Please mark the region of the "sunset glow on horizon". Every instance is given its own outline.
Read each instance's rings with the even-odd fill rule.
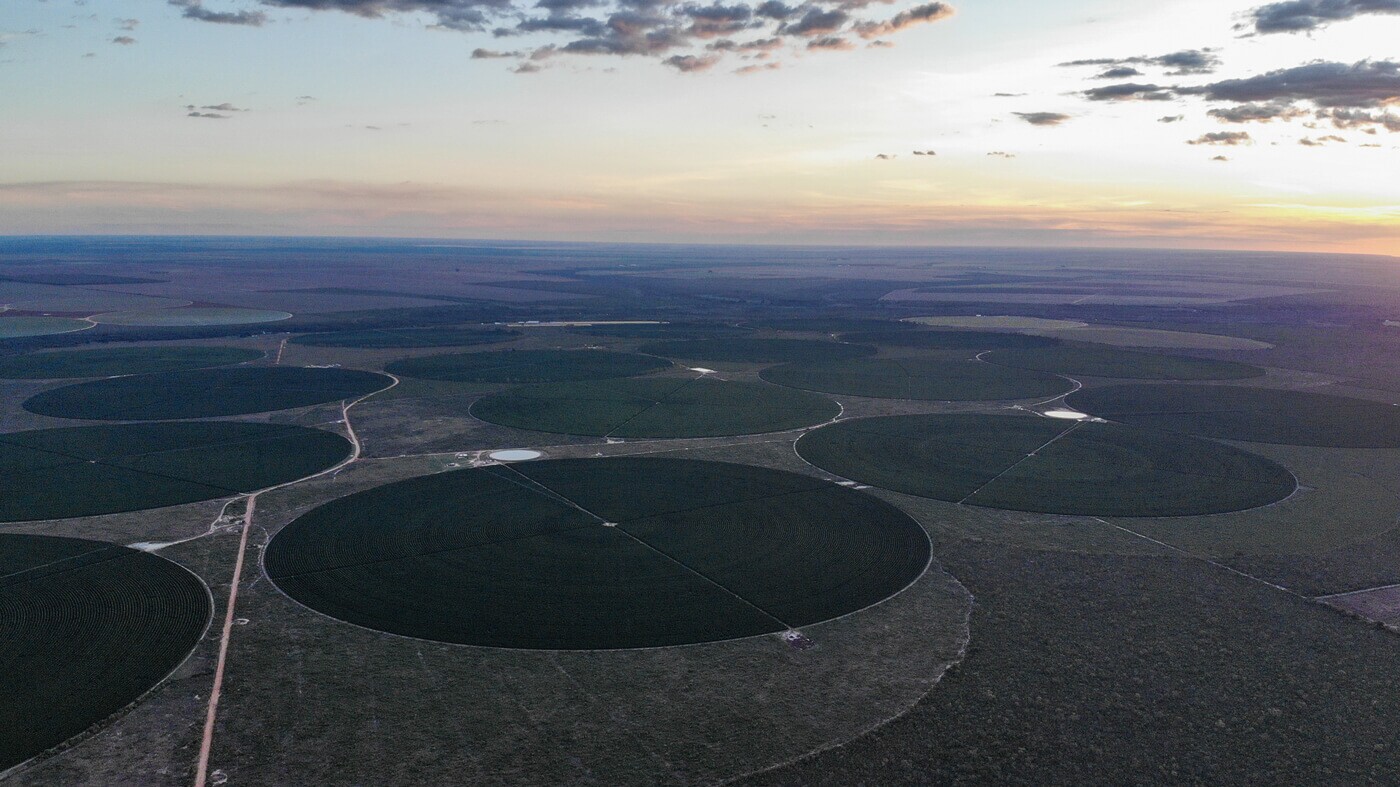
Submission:
[[[1400,51],[1400,7],[1358,3],[1303,3],[975,0],[953,2],[667,3],[639,0],[515,4],[477,0],[129,0],[120,3],[20,0],[0,11],[0,82],[7,100],[0,132],[0,234],[156,234],[343,235],[588,241],[1099,246],[1329,251],[1400,255]]]

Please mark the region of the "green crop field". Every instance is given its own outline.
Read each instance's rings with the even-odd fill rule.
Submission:
[[[459,382],[500,383],[530,383],[602,379],[633,376],[659,370],[672,365],[665,360],[638,354],[592,350],[507,350],[501,351],[437,355],[399,360],[385,366],[389,373],[417,378]]]
[[[230,422],[179,422],[96,426],[38,430],[0,435],[0,522],[65,518],[155,508],[229,496],[300,478],[336,464],[350,454],[350,443],[332,432],[294,426]]]
[[[194,370],[116,378],[79,383],[42,392],[25,401],[24,408],[37,414],[63,418],[94,420],[156,420],[217,417],[289,409],[358,397],[387,387],[392,381],[383,375],[364,371],[329,368],[283,367],[279,366]]]
[[[833,317],[787,318],[755,321],[754,325],[784,331],[799,332],[844,333],[860,331],[881,331],[912,330],[921,327],[912,323],[889,320],[833,316]]]
[[[875,351],[873,347],[824,341],[793,339],[744,339],[740,338],[661,342],[643,345],[639,351],[660,356],[697,361],[741,363],[762,363],[834,360],[872,355]]]
[[[289,319],[293,315],[284,311],[233,307],[190,307],[150,309],[129,311],[117,311],[96,315],[92,319],[98,323],[119,326],[148,327],[179,327],[236,325],[275,322]]]
[[[1108,347],[1062,347],[999,350],[986,355],[985,360],[1010,367],[1060,373],[1069,375],[1112,378],[1166,380],[1234,380],[1263,376],[1265,370],[1244,363],[1167,355]]]
[[[291,339],[291,343],[306,346],[375,349],[427,348],[476,345],[507,341],[519,336],[520,332],[501,328],[481,327],[459,328],[439,328],[372,329],[306,334]]]
[[[125,347],[88,350],[37,353],[28,355],[0,357],[0,379],[51,379],[104,377],[206,368],[238,364],[262,358],[264,353],[257,350],[229,347]]]
[[[0,772],[67,740],[122,709],[157,684],[185,659],[204,631],[211,614],[211,599],[201,580],[175,564],[147,553],[95,541],[32,535],[0,534],[0,649]]]
[[[642,438],[708,437],[781,431],[808,426],[834,418],[841,411],[837,403],[816,394],[759,383],[726,381],[708,377],[694,378],[669,377],[547,384],[517,388],[482,398],[473,406],[472,413],[483,420],[523,429],[565,434]]]
[[[852,332],[841,336],[843,341],[889,347],[946,350],[984,351],[998,349],[1042,348],[1058,345],[1059,339],[1010,333],[983,331],[893,329],[889,330]]]
[[[67,318],[36,316],[6,316],[0,313],[0,341],[75,332],[91,328],[92,324],[83,320]]]
[[[1137,384],[1082,390],[1070,396],[1068,402],[1079,410],[1119,422],[1168,431],[1254,442],[1356,448],[1400,448],[1400,407],[1384,403],[1309,392],[1229,386]]]
[[[772,383],[808,390],[868,397],[943,401],[1020,399],[1053,396],[1070,390],[1070,383],[1055,375],[1042,372],[1007,368],[964,358],[915,358],[867,358],[818,363],[787,364],[762,370],[761,377]]]
[[[573,327],[569,330],[590,335],[637,339],[658,339],[677,340],[704,339],[721,337],[744,336],[753,333],[750,329],[722,323],[688,323],[682,322],[657,324],[650,323],[614,324],[601,324]]]
[[[1297,485],[1289,470],[1267,459],[1223,444],[1115,424],[1073,423],[1033,417],[963,414],[896,416],[844,421],[803,435],[797,446],[800,456],[815,465],[851,479],[918,496],[997,508],[1059,514],[1110,516],[1183,516],[1242,510],[1281,500],[1292,493]]]
[[[925,570],[930,544],[918,524],[897,509],[869,495],[789,472],[715,462],[619,458],[551,461],[479,468],[410,479],[352,495],[307,513],[276,534],[265,552],[266,573],[280,589],[315,610],[370,628],[446,642],[524,648],[577,649],[633,648],[722,640],[774,632],[826,620],[877,603],[904,588]]]

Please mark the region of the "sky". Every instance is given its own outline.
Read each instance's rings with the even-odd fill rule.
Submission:
[[[946,3],[846,0],[4,0],[0,19],[0,234],[172,234],[333,235],[590,241],[1166,247],[1400,253],[1400,0],[1056,0],[952,0]]]

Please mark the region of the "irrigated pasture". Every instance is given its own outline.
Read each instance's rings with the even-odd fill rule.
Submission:
[[[291,343],[306,346],[373,349],[427,348],[476,345],[507,341],[520,335],[518,331],[487,327],[447,328],[372,329],[306,334],[292,338]]]
[[[386,372],[415,378],[459,382],[498,383],[531,383],[603,379],[632,376],[662,369],[672,365],[665,360],[638,354],[592,350],[506,350],[500,351],[436,355],[398,360],[387,365]]]
[[[334,433],[296,426],[227,422],[180,422],[97,426],[38,430],[0,435],[0,522],[66,518],[155,508],[229,496],[300,478],[334,465],[350,454],[350,443]]]
[[[959,414],[898,416],[848,420],[805,434],[796,445],[800,455],[814,465],[851,479],[913,495],[995,508],[1058,514],[1110,516],[1185,516],[1241,510],[1285,499],[1297,486],[1289,470],[1260,456],[1219,443],[1114,424],[1072,423],[1028,416]]]
[[[1231,386],[1133,384],[1085,390],[1073,394],[1067,401],[1079,410],[1119,422],[1161,430],[1253,442],[1355,448],[1400,448],[1400,408],[1389,404],[1310,392]]]
[[[867,397],[945,401],[1018,399],[1052,396],[1069,391],[1070,382],[1053,374],[1004,367],[965,358],[867,358],[818,363],[787,364],[762,370],[760,376],[769,382],[801,389]]]
[[[687,378],[668,377],[546,384],[518,388],[485,397],[474,404],[471,412],[482,420],[528,430],[566,434],[608,436],[623,438],[671,438],[710,437],[780,431],[808,426],[832,419],[840,413],[839,404],[815,394],[759,383],[724,381],[709,377]]]
[[[943,350],[984,351],[998,349],[1051,347],[1059,343],[1057,339],[1019,334],[983,331],[935,330],[911,330],[900,328],[891,330],[854,332],[841,335],[843,341],[892,347]]]
[[[732,339],[726,338],[662,342],[643,345],[639,351],[666,357],[709,362],[762,363],[835,360],[872,355],[876,352],[873,347],[824,341],[793,339]]]
[[[206,368],[238,364],[262,358],[264,353],[257,350],[229,347],[122,347],[73,351],[47,352],[18,356],[0,357],[0,379],[51,379],[104,377]]]
[[[153,687],[183,661],[199,639],[209,619],[212,607],[208,592],[197,577],[173,563],[147,553],[95,541],[44,536],[0,534],[0,649],[0,772],[56,746],[119,711]]]
[[[877,498],[806,476],[758,467],[688,460],[613,458],[549,461],[485,467],[410,479],[342,498],[305,514],[275,535],[265,552],[266,574],[291,597],[320,612],[365,627],[443,642],[515,648],[572,649],[635,648],[715,641],[783,631],[856,611],[897,593],[924,572],[930,553],[926,534],[909,516]]]
[[[217,417],[289,409],[362,396],[386,387],[393,381],[381,374],[356,370],[278,366],[195,370],[125,377],[79,383],[41,392],[24,402],[24,408],[36,414],[64,418],[94,420],[156,420]]]
[[[1111,378],[1165,380],[1233,380],[1264,376],[1264,370],[1244,363],[1159,354],[1109,347],[1081,347],[1062,346],[1050,348],[998,350],[987,355],[984,360],[1011,367],[1061,373],[1069,375]]]

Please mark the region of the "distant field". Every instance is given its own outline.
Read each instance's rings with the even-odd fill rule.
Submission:
[[[745,339],[741,338],[662,342],[640,346],[639,351],[665,357],[710,362],[749,363],[762,363],[833,360],[871,355],[876,351],[872,347],[823,341],[796,339]]]
[[[306,346],[378,349],[421,348],[464,346],[508,341],[519,336],[520,332],[500,328],[477,327],[473,328],[430,328],[374,329],[306,334],[292,338],[290,343]]]
[[[119,311],[95,315],[92,319],[101,324],[124,326],[156,327],[220,326],[274,322],[291,318],[292,314],[283,311],[230,307],[183,307],[128,311]]]
[[[937,330],[896,330],[870,331],[843,334],[842,339],[849,342],[904,348],[981,351],[1010,348],[1037,348],[1053,346],[1059,342],[1055,339],[1009,333],[981,331]]]
[[[393,381],[382,374],[356,370],[280,366],[190,370],[89,381],[44,391],[24,401],[24,408],[37,414],[63,418],[94,420],[156,420],[217,417],[297,408],[361,396],[389,386]]]
[[[264,353],[256,350],[228,347],[125,347],[59,352],[49,352],[18,356],[0,357],[0,379],[50,379],[103,377],[205,368],[238,364],[262,358]]]
[[[196,576],[164,558],[115,545],[79,539],[0,533],[0,666],[0,772],[8,769],[84,731],[139,698],[181,663],[199,640],[212,611],[208,591]]]
[[[1070,396],[1067,403],[1083,411],[1120,422],[1155,429],[1252,442],[1359,448],[1400,448],[1400,407],[1384,403],[1309,392],[1232,386],[1134,384],[1113,386],[1080,391]]]
[[[683,378],[668,377],[545,384],[514,389],[482,398],[473,406],[472,413],[483,420],[527,430],[566,434],[640,438],[709,437],[781,431],[808,426],[834,418],[841,410],[835,402],[815,394],[761,383],[724,381],[708,378]]]
[[[620,458],[546,461],[450,472],[394,483],[334,501],[295,520],[275,536],[264,553],[267,575],[290,596],[320,612],[366,627],[444,642],[522,648],[579,649],[635,648],[723,640],[782,631],[859,610],[895,594],[923,573],[930,557],[927,536],[909,516],[874,497],[802,475],[757,467],[685,460]]]
[[[867,331],[908,330],[917,328],[912,323],[868,318],[834,317],[813,317],[811,318],[786,318],[754,321],[754,325],[783,331],[800,332],[843,333]]]
[[[1287,469],[1260,456],[1217,443],[1116,425],[1095,423],[1070,424],[1034,417],[975,415],[923,415],[848,420],[805,434],[796,445],[800,455],[812,464],[850,479],[918,496],[991,507],[1045,513],[1104,516],[1185,516],[1241,510],[1270,503],[1291,495],[1297,484]]]
[[[777,384],[807,390],[867,397],[945,401],[1004,400],[1051,396],[1070,391],[1070,383],[1052,374],[1008,368],[962,358],[955,359],[914,357],[892,359],[878,358],[855,359],[823,363],[787,364],[763,370],[761,378]]]
[[[712,323],[691,323],[679,322],[660,324],[644,323],[622,324],[597,324],[570,328],[575,332],[591,335],[625,338],[681,340],[751,335],[752,331],[746,328],[726,324]]]
[[[1213,334],[1192,332],[1096,325],[1075,321],[1012,316],[980,316],[931,317],[912,318],[911,322],[937,327],[966,328],[1007,331],[1077,341],[1132,347],[1172,349],[1232,350],[1263,350],[1274,346],[1268,343],[1251,339]]]
[[[1073,376],[1086,376],[1112,378],[1166,380],[1233,380],[1264,376],[1264,369],[1242,363],[1149,353],[1109,347],[1073,347],[1061,346],[1032,350],[999,350],[984,357],[986,361],[1011,367],[1061,373]]]
[[[157,508],[235,495],[300,478],[336,464],[350,454],[350,443],[335,433],[295,426],[231,422],[191,422],[112,425],[36,430],[0,435],[0,522],[58,519]]]
[[[92,328],[93,324],[84,320],[54,317],[32,316],[11,316],[0,313],[0,340],[68,333]]]
[[[589,350],[506,350],[500,351],[436,355],[399,360],[387,365],[385,369],[388,373],[417,378],[457,382],[520,383],[591,380],[633,376],[663,369],[672,365],[663,359],[630,353]]]

